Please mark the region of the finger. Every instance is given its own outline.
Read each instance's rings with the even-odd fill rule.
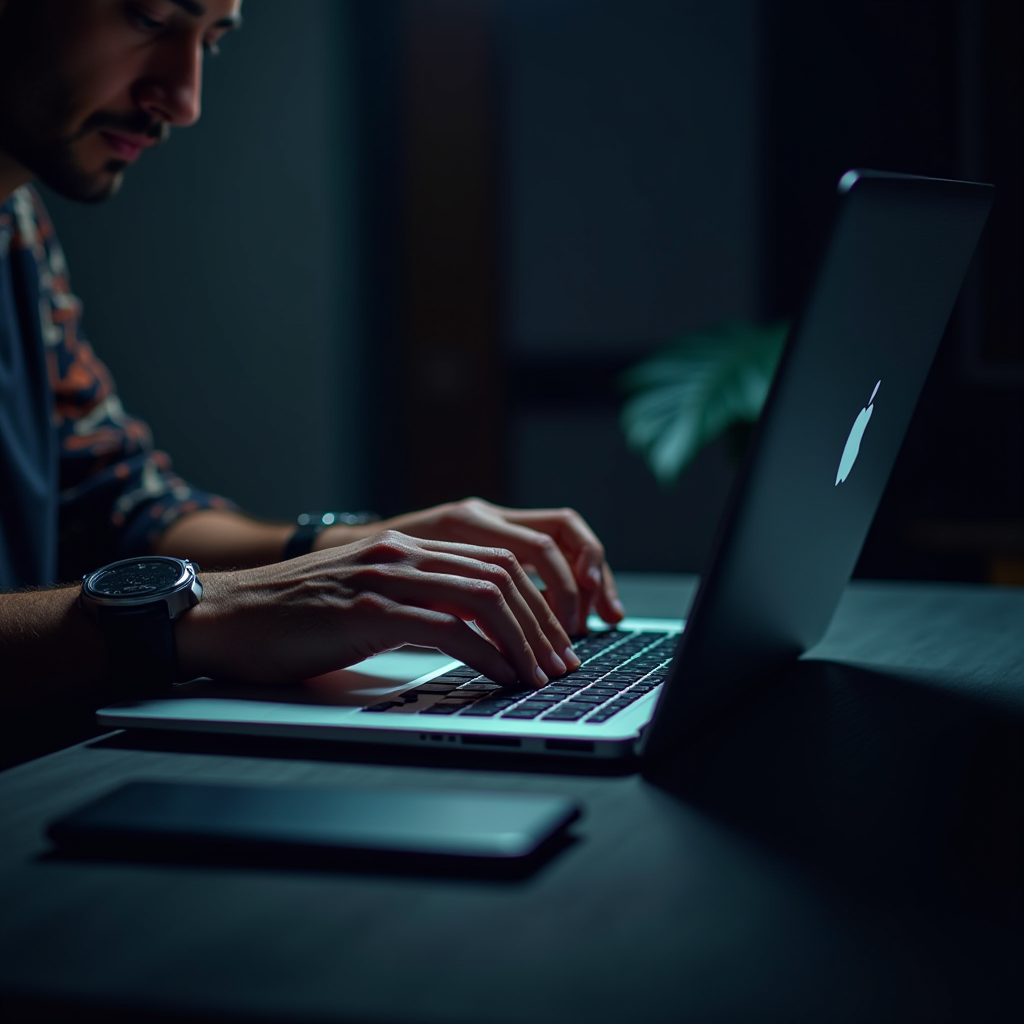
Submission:
[[[604,621],[615,624],[625,616],[625,610],[619,597],[613,574],[606,560],[603,546],[584,519],[570,508],[553,513],[542,511],[528,511],[523,514],[536,525],[546,524],[555,539],[565,550],[572,551],[577,544],[574,572],[584,592],[588,612],[592,606]]]
[[[551,535],[561,549],[567,553],[573,564],[576,577],[583,589],[594,591],[600,590],[604,583],[605,552],[603,546],[584,518],[572,508],[527,510],[501,509],[502,514],[510,521]]]
[[[616,609],[617,593],[607,565],[603,546],[585,520],[574,509],[564,508],[555,510],[502,510],[517,522],[549,534],[572,561],[574,575],[581,593],[580,632],[585,632],[587,616],[592,607],[597,607],[601,616],[611,623],[624,617]]]
[[[541,667],[521,625],[511,610],[500,587],[487,579],[468,578],[460,575],[424,572],[407,565],[400,570],[377,574],[372,590],[402,604],[428,609],[475,622],[517,672],[517,678],[525,685],[535,687],[545,685],[550,679]]]
[[[510,609],[518,621],[543,668],[551,674],[559,676],[579,666],[579,660],[572,648],[570,640],[540,593],[530,580],[511,551],[449,544],[448,549],[461,549],[472,554],[467,556],[450,551],[437,555],[436,562],[427,557],[418,562],[418,568],[425,572],[452,573],[490,581],[500,588]],[[430,551],[433,545],[424,541],[423,548]]]
[[[520,561],[530,564],[545,585],[545,601],[563,628],[571,635],[577,635],[585,630],[586,607],[588,603],[581,594],[579,582],[562,550],[550,534],[507,522],[504,526],[506,535],[502,542]]]
[[[390,614],[389,633],[395,638],[385,646],[389,648],[404,643],[437,648],[445,654],[468,665],[492,681],[510,688],[519,685],[519,673],[493,644],[475,631],[458,615],[421,607],[396,604]]]
[[[521,565],[525,562],[533,566],[547,588],[544,597],[564,631],[571,635],[579,634],[584,628],[585,616],[581,603],[578,583],[566,557],[550,534],[538,531],[496,517],[484,519],[476,518],[465,524],[465,539],[477,547],[477,554],[481,545],[498,545],[509,550]],[[453,542],[422,541],[420,546],[447,545],[449,550],[453,548]]]
[[[466,565],[473,575],[481,572],[481,567],[490,565],[499,567],[508,574],[556,651],[562,651],[569,642],[568,636],[542,595],[530,578],[526,569],[512,551],[501,548],[485,547],[479,545],[440,541],[425,540],[419,542],[421,549],[464,557],[477,565]],[[422,562],[420,568],[428,570],[427,562]],[[439,571],[430,567],[429,571]]]
[[[625,617],[625,610],[619,596],[613,575],[606,562],[602,572],[603,584],[600,590],[596,593],[594,601],[594,608],[598,615],[606,622],[610,624],[615,624]]]

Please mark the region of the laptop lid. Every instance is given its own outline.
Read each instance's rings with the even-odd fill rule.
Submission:
[[[723,709],[748,687],[783,667],[823,636],[859,555],[991,206],[993,190],[989,185],[858,170],[841,177],[838,217],[809,301],[789,339],[698,590],[678,654],[640,748],[652,766],[670,759],[685,732]]]

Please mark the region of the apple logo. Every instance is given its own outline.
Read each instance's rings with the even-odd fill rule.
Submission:
[[[845,481],[858,456],[862,438],[873,412],[873,407],[872,403],[881,383],[880,379],[876,384],[866,407],[861,410],[852,427],[845,446],[840,462],[835,483],[836,487],[841,482]]]

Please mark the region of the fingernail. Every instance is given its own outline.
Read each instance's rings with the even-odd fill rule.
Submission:
[[[538,682],[541,686],[546,685],[549,681],[548,677],[538,665],[535,672],[535,676]]]
[[[565,649],[563,653],[562,659],[569,668],[574,670],[581,665],[581,661],[573,648],[570,646]]]
[[[596,586],[600,586],[602,582],[602,575],[599,569],[595,566],[591,566],[588,570],[587,574],[592,583]]]
[[[617,599],[613,599],[612,602],[613,607],[617,610],[620,614],[625,615],[625,609],[621,601]]]
[[[549,660],[554,673],[558,676],[564,675],[567,671],[566,663],[554,652],[552,652]]]

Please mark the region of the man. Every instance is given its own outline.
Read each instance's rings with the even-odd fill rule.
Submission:
[[[114,195],[131,165],[149,148],[199,119],[203,57],[240,24],[240,0],[0,0],[0,498],[0,660],[4,690],[17,696],[45,687],[88,689],[110,676],[126,626],[116,634],[79,599],[80,586],[52,586],[57,580],[122,559],[151,555],[188,557],[203,565],[250,567],[202,574],[202,599],[166,625],[177,675],[220,675],[251,682],[300,681],[404,643],[436,646],[501,682],[539,685],[578,666],[568,635],[582,629],[590,608],[612,623],[623,616],[602,547],[580,516],[570,510],[518,511],[471,499],[369,525],[332,525],[314,536],[301,557],[283,558],[295,550],[294,526],[256,523],[223,499],[197,491],[171,473],[166,455],[153,451],[146,426],[123,412],[110,379],[81,334],[78,303],[69,289],[63,256],[32,180],[36,178],[69,197],[95,203]],[[547,585],[542,597],[519,564],[531,565]]]

